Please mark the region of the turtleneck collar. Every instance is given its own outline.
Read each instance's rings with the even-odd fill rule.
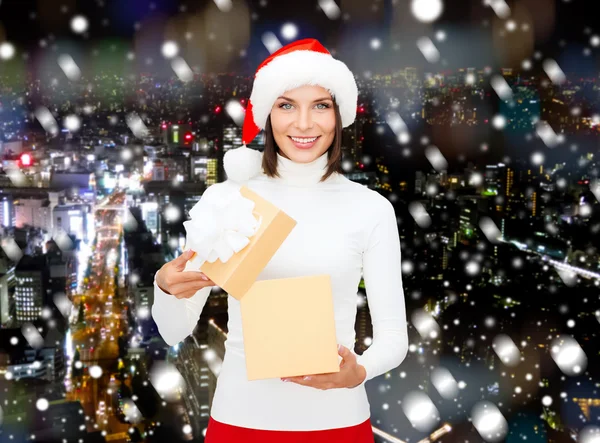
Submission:
[[[298,185],[314,185],[319,184],[320,180],[327,170],[328,155],[327,151],[311,162],[307,163],[299,163],[285,157],[277,152],[277,170],[282,181],[287,184]],[[329,176],[327,181],[333,176]]]

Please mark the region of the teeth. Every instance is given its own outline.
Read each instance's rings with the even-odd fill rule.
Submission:
[[[315,141],[318,137],[308,138],[303,138],[291,137],[293,141],[300,143],[311,143]]]

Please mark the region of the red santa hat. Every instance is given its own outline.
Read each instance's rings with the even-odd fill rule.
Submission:
[[[324,46],[316,39],[302,39],[286,45],[272,54],[260,64],[256,72],[253,87],[246,111],[242,132],[242,141],[244,146],[227,152],[224,157],[224,167],[228,177],[235,181],[245,181],[259,173],[262,167],[262,153],[246,147],[265,126],[273,105],[278,97],[287,91],[305,85],[317,85],[326,89],[331,93],[339,108],[343,127],[349,126],[355,121],[358,96],[358,88],[353,74],[344,63],[334,58]]]

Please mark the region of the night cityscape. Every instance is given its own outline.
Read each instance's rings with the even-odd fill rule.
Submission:
[[[360,94],[355,123],[342,131],[343,175],[387,197],[396,210],[402,250],[402,272],[410,342],[408,355],[399,367],[366,383],[376,442],[600,442],[600,66],[600,29],[589,28],[582,2],[528,0],[518,4],[502,0],[447,2],[439,22],[432,24],[406,0],[289,2],[289,9],[274,1],[136,1],[44,2],[3,0],[0,11],[0,442],[203,442],[227,338],[227,292],[214,287],[193,334],[174,347],[164,343],[151,316],[156,270],[182,253],[185,242],[184,220],[209,186],[225,181],[223,154],[242,145],[241,126],[257,63],[279,47],[298,38],[317,37],[354,71]],[[361,355],[375,339],[364,282],[358,286],[355,352]],[[265,143],[261,133],[248,147],[262,151]],[[414,0],[429,7],[441,0]]]

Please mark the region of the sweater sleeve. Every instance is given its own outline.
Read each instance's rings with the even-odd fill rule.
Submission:
[[[359,386],[364,385],[366,381],[385,373],[399,366],[406,356],[408,348],[408,335],[404,295],[401,270],[401,255],[399,234],[396,216],[394,209],[390,202],[386,199],[377,221],[369,235],[366,247],[363,253],[363,274],[373,329],[373,337],[371,346],[357,357],[357,363],[365,367],[367,376]]]
[[[194,295],[189,298],[178,298],[163,291],[156,283],[156,274],[154,280],[154,302],[152,305],[152,316],[160,334],[163,339],[169,346],[173,346],[182,341],[193,332],[196,325],[212,289],[212,286],[208,286],[197,291]]]
[[[156,275],[155,273],[154,284],[154,301],[152,307],[152,316],[158,328],[159,333],[167,344],[172,346],[182,341],[193,332],[203,309],[213,287],[206,287],[199,290],[190,298],[179,299],[172,295],[164,292],[156,283]],[[212,185],[205,190],[201,198],[190,211],[190,216],[196,211],[200,211],[202,207],[201,203],[203,199],[212,194],[221,190],[231,189],[231,184],[227,181]]]
[[[158,328],[160,335],[169,346],[173,346],[182,341],[193,332],[203,309],[212,289],[212,286],[205,287],[197,291],[192,297],[188,298],[179,299],[172,295],[165,292],[157,285],[155,276],[154,283],[154,299],[152,307],[152,316]]]

